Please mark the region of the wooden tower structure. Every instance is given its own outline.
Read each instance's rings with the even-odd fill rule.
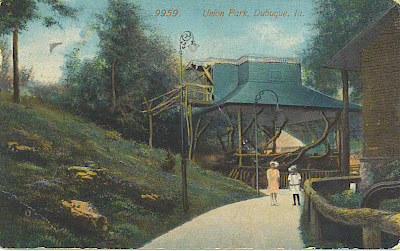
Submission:
[[[282,170],[286,171],[289,165],[297,163],[305,158],[314,159],[313,163],[334,156],[336,170],[331,174],[339,174],[341,137],[340,131],[336,125],[339,120],[342,109],[342,102],[338,100],[306,87],[302,85],[300,62],[294,59],[254,57],[242,57],[238,60],[226,59],[212,59],[201,61],[191,61],[185,69],[194,72],[195,80],[191,83],[186,83],[157,98],[144,102],[148,105],[146,111],[151,116],[170,108],[184,100],[185,106],[185,115],[188,132],[189,158],[193,158],[201,134],[203,142],[214,145],[206,145],[211,155],[220,152],[226,157],[224,161],[230,166],[228,172],[233,177],[254,184],[254,175],[255,169],[253,160],[255,156],[260,159],[262,167],[266,167],[266,162],[273,160],[280,161]],[[305,130],[312,135],[313,140],[296,148],[289,149],[285,152],[277,151],[277,141],[285,129],[285,134],[300,136]],[[309,151],[321,145],[325,146],[321,154],[317,156],[309,156]],[[350,110],[356,114],[361,108],[355,105],[350,105]],[[253,139],[255,134],[260,134],[262,139],[256,144]],[[312,164],[312,160],[304,168],[308,169]],[[332,139],[335,147],[331,149]]]

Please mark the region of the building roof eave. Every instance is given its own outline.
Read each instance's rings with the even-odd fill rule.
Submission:
[[[361,71],[361,52],[363,48],[367,45],[392,18],[394,13],[399,12],[400,5],[396,3],[389,8],[386,12],[373,22],[369,25],[360,33],[356,36],[324,65],[325,68],[329,68],[333,69],[353,71]]]

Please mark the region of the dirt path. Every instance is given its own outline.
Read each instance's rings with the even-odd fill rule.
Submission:
[[[244,201],[224,206],[203,214],[144,245],[141,249],[243,249],[303,249],[303,244],[300,237],[300,233],[298,229],[301,210],[300,207],[292,205],[292,197],[287,190],[281,190],[281,194],[278,197],[279,206],[271,206],[269,196],[262,197]]]

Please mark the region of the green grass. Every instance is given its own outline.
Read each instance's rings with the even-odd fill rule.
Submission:
[[[18,205],[4,205],[0,213],[0,246],[11,248],[56,247],[136,248],[171,228],[200,213],[218,206],[254,196],[255,192],[245,184],[225,177],[215,172],[203,169],[192,163],[188,163],[188,176],[189,212],[183,214],[182,207],[180,164],[180,157],[175,155],[175,167],[167,172],[163,171],[163,163],[167,162],[171,164],[171,158],[164,149],[148,149],[146,145],[123,139],[115,132],[110,132],[88,120],[31,97],[23,96],[21,105],[10,103],[11,96],[7,93],[0,93],[0,190],[8,192],[18,197],[20,201],[35,209],[38,214],[27,218]],[[61,200],[79,200],[89,202],[108,220],[109,228],[107,232],[89,232],[80,228],[62,215]],[[67,170],[69,166],[80,166],[91,165],[106,169],[106,176],[93,182],[85,182],[75,179]],[[33,147],[36,151],[14,152],[7,147],[7,142],[17,142],[21,145]],[[152,193],[159,196],[156,200],[140,197]],[[0,198],[0,203],[9,201]]]

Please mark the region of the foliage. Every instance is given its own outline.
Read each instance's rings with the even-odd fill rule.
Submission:
[[[0,89],[4,91],[12,91],[12,86],[13,74],[11,64],[11,56],[12,52],[11,52],[9,44],[5,38],[0,40],[1,65],[0,63]],[[23,67],[19,69],[20,79],[20,87],[22,91],[26,86],[32,82],[32,69],[27,69]]]
[[[400,212],[400,198],[396,198],[394,199],[390,199],[382,201],[381,206],[380,204],[380,209],[386,211],[396,212]]]
[[[378,167],[374,172],[374,179],[376,183],[388,181],[399,181],[400,179],[400,160],[396,160],[396,161],[390,163],[386,165]],[[395,199],[390,199],[382,201],[381,205],[381,209],[388,211],[396,212],[400,212],[400,198],[393,198]]]
[[[27,29],[27,24],[32,21],[37,20],[41,20],[44,25],[48,27],[61,24],[59,20],[57,20],[55,16],[49,16],[45,15],[43,11],[40,10],[39,5],[42,4],[49,6],[51,10],[56,13],[61,17],[77,17],[77,10],[68,6],[61,0],[3,0],[2,2],[0,16],[0,30],[2,34],[10,34],[12,31],[14,26],[18,25],[19,29]]]
[[[316,7],[313,12],[317,17],[316,21],[313,25],[313,29],[316,34],[309,42],[308,48],[304,51],[303,60],[303,69],[304,81],[306,85],[313,87],[329,95],[334,95],[338,96],[337,90],[341,87],[341,78],[339,70],[324,69],[324,64],[344,47],[355,36],[359,33],[369,24],[377,18],[394,3],[390,0],[379,1],[371,0],[315,0]],[[361,73],[353,72],[349,76],[349,80],[352,90],[351,97],[353,101],[360,102],[361,94]]]
[[[0,88],[3,90],[11,90],[12,80],[11,76],[12,72],[11,62],[10,57],[11,59],[11,50],[9,49],[9,45],[7,41],[3,38],[0,42],[1,58],[0,80]]]
[[[69,17],[74,18],[77,14],[77,10],[68,6],[63,3],[63,0],[4,0],[1,2],[0,21],[0,35],[7,35],[11,33],[13,34],[13,93],[14,91],[13,102],[20,103],[20,76],[18,65],[18,34],[22,29],[26,29],[29,22],[39,19],[41,19],[43,23],[46,27],[50,27],[54,25],[60,25],[60,22],[53,16],[49,16],[43,15],[44,11],[40,10],[39,3],[51,8],[51,11],[56,13],[62,17]],[[26,77],[32,72],[28,72],[28,75],[22,75],[21,81],[26,81]]]
[[[350,190],[344,190],[346,191],[332,195],[329,199],[331,204],[338,207],[348,208],[352,209],[359,208],[360,200],[361,202],[362,195],[358,193],[354,193]]]
[[[214,172],[205,170],[189,162],[188,165],[189,213],[183,214],[182,206],[180,172],[171,173],[160,170],[163,162],[168,159],[168,151],[159,149],[150,149],[144,144],[126,140],[120,137],[109,137],[110,132],[81,117],[76,116],[55,107],[45,101],[25,96],[20,104],[10,103],[11,98],[10,94],[1,92],[0,100],[0,190],[16,195],[21,201],[37,210],[43,217],[26,217],[23,210],[15,210],[1,202],[0,222],[1,228],[0,243],[1,247],[32,248],[40,246],[51,247],[69,247],[132,248],[139,247],[147,241],[195,215],[215,207],[255,195],[254,191],[242,183],[225,177]],[[99,213],[107,218],[110,230],[106,235],[81,231],[59,214],[61,200],[78,200],[90,203]],[[67,171],[70,166],[94,166],[105,170],[102,176],[87,183],[76,178]],[[7,142],[16,142],[37,149],[34,153],[37,158],[28,155],[23,159],[7,148]],[[180,158],[171,154],[170,159],[176,159],[174,169],[180,166]],[[16,208],[21,207],[18,202]],[[49,223],[55,227],[54,231]]]
[[[166,158],[163,161],[161,165],[161,170],[171,173],[174,172],[174,167],[176,166],[175,162],[175,158],[173,154],[172,153],[168,151]]]
[[[170,46],[163,38],[154,33],[153,29],[145,24],[145,21],[140,18],[137,13],[138,7],[129,1],[125,0],[110,0],[107,9],[102,13],[96,15],[96,21],[92,26],[100,39],[98,54],[92,59],[81,60],[79,54],[81,47],[75,48],[70,54],[66,55],[66,63],[63,71],[66,89],[65,93],[67,104],[77,112],[92,119],[101,124],[109,126],[119,131],[126,137],[130,137],[136,140],[147,141],[148,137],[148,120],[145,113],[140,112],[145,108],[142,104],[145,96],[148,100],[169,90],[177,77],[173,74],[174,60]],[[167,142],[171,133],[176,131],[173,118],[174,114],[168,112],[154,118],[154,130],[157,137],[156,146],[162,146]]]
[[[400,160],[397,160],[393,162],[383,166],[381,166],[378,168],[376,168],[376,170],[374,173],[374,179],[376,183],[380,182],[389,181],[395,181],[400,180]]]

